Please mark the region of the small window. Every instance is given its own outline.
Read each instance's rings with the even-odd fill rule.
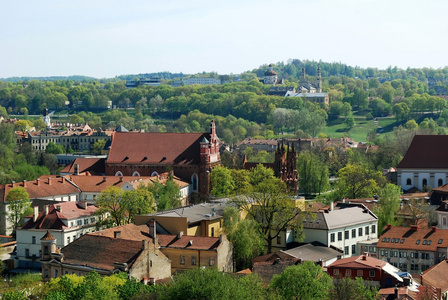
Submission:
[[[386,238],[384,237],[382,240],[382,242],[386,242]]]
[[[345,231],[345,239],[349,239],[349,231],[347,231],[349,230]]]
[[[416,242],[417,246],[418,245],[420,244],[420,240],[419,238]]]
[[[376,232],[376,226],[374,225],[372,225],[372,234],[375,234]]]
[[[368,235],[369,235],[369,226],[366,226],[365,229],[365,234]]]
[[[356,229],[352,229],[352,238],[356,238]]]
[[[181,265],[185,265],[185,256],[184,255],[180,255],[180,263]]]
[[[400,243],[403,244],[405,240],[403,239],[401,239]]]
[[[345,274],[347,277],[351,276],[351,269],[346,269]]]
[[[352,250],[351,248],[352,254],[352,255],[356,254],[356,245],[352,245]]]
[[[281,236],[277,236],[277,245],[281,245],[282,241],[281,243]]]
[[[358,269],[357,274],[358,277],[362,277],[363,275],[363,270],[359,270]]]
[[[443,243],[443,239],[439,239],[438,244],[442,244]]]
[[[342,232],[338,232],[338,241],[342,241]]]
[[[422,244],[425,245],[427,244],[427,241],[425,239]]]
[[[191,265],[196,265],[196,256],[191,256]]]
[[[426,178],[422,180],[422,186],[425,187],[429,184],[427,184],[427,179]]]
[[[390,242],[390,238],[387,238],[386,241],[388,244]]]
[[[330,237],[330,241],[333,242],[335,242],[335,233],[331,233]]]
[[[394,243],[395,243],[395,238],[392,238],[391,242]]]
[[[430,245],[431,244],[431,240],[428,240],[427,243],[427,245]]]
[[[214,266],[215,264],[215,258],[214,257],[210,257],[209,260],[209,264],[210,266]]]
[[[32,244],[36,244],[36,237],[34,236],[32,236]]]
[[[333,275],[337,275],[335,276],[339,275],[339,269],[334,269],[333,274]]]
[[[443,181],[444,180],[440,179],[438,181],[438,186],[442,186],[443,185]]]
[[[358,236],[360,236],[360,238],[363,234],[363,228],[362,227],[358,229]]]
[[[369,273],[369,277],[375,277],[375,271],[374,270],[370,270]]]
[[[406,185],[412,185],[412,181],[409,177],[406,181]]]
[[[344,250],[344,254],[347,255],[349,255],[349,247],[347,246],[345,246]]]
[[[67,236],[67,244],[71,243],[70,242],[70,236]]]

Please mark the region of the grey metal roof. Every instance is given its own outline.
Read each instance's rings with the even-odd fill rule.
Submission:
[[[371,211],[364,207],[348,207],[346,208],[338,209],[331,211],[319,212],[315,214],[315,218],[307,218],[303,224],[304,228],[311,229],[322,229],[327,230],[360,224],[377,221],[378,218],[374,215]]]
[[[202,203],[204,204],[193,205],[174,209],[150,214],[147,216],[155,216],[178,217],[186,217],[189,224],[197,222],[204,220],[211,220],[218,219],[223,217],[223,209],[228,205],[223,203]]]
[[[302,245],[288,250],[282,251],[288,254],[301,259],[305,261],[312,261],[317,262],[322,259],[324,261],[329,260],[335,258],[339,255],[341,255],[341,252],[334,249],[326,246],[318,242],[315,242]]]

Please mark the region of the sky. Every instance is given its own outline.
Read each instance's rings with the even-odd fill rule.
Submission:
[[[203,72],[216,72],[220,74],[237,74],[270,63],[285,62],[294,59],[344,63],[351,66],[385,68],[396,65],[400,68],[415,67],[442,68],[448,65],[448,0],[276,0],[227,0],[223,1],[185,0],[142,1],[88,0],[65,1],[49,0],[0,0],[0,78],[19,76],[57,76],[82,75],[100,78],[110,78],[118,75],[163,72],[193,74]]]

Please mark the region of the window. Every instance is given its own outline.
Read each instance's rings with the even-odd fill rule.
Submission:
[[[381,256],[384,256],[384,250],[381,250],[380,253]]]
[[[215,258],[214,257],[210,257],[209,260],[209,266],[214,266],[215,264]]]
[[[281,236],[277,236],[276,241],[278,245],[281,245],[282,240],[281,242]]]
[[[48,246],[44,246],[44,255],[48,255],[49,253],[49,251]]]
[[[345,239],[349,239],[349,231],[347,231],[349,230],[345,231]]]
[[[67,244],[71,243],[70,242],[70,236],[67,236]]]
[[[419,238],[416,242],[417,246],[418,245],[420,244],[420,240]]]
[[[438,186],[442,186],[443,185],[443,181],[444,180],[440,179],[438,181]]]
[[[95,223],[95,217],[92,217],[90,220],[91,223]]]
[[[389,243],[390,239],[391,238],[386,238],[386,242]]]
[[[55,269],[54,272],[54,278],[57,278],[58,276],[58,269]]]
[[[360,238],[363,234],[363,228],[362,227],[358,229],[358,236],[360,236]]]
[[[403,244],[405,240],[403,239],[401,239],[400,243]]]
[[[427,245],[430,245],[431,244],[431,240],[428,240],[427,243]]]
[[[87,225],[88,223],[88,219],[84,219],[84,225]]]
[[[191,256],[191,265],[196,265],[196,256]]]
[[[393,253],[394,255],[392,256],[397,257],[398,257],[398,251],[394,251]]]
[[[376,226],[374,225],[372,225],[372,234],[375,234],[376,232]]]
[[[45,277],[49,277],[48,273],[49,275],[49,273],[48,269],[45,269],[44,271],[44,275]]]
[[[442,217],[442,223],[445,227],[447,224],[447,218],[446,217]]]
[[[330,238],[330,242],[335,242],[335,233],[331,233]]]
[[[409,177],[406,181],[406,185],[412,185],[412,181]]]
[[[338,232],[338,241],[342,241],[342,232]]]
[[[427,179],[426,178],[422,180],[422,185],[423,187],[427,186]]]
[[[352,229],[352,238],[356,238],[356,229]]]
[[[417,259],[419,258],[419,253],[417,252],[414,253],[414,258]]]
[[[32,244],[36,244],[36,237],[34,236],[32,236]]]
[[[184,255],[180,255],[180,263],[181,265],[185,265],[185,256]]]
[[[211,237],[214,237],[215,233],[214,235],[215,228],[213,226],[211,229]],[[281,238],[279,235],[277,238],[277,244],[281,244]],[[280,243],[279,241],[280,239]]]
[[[443,239],[439,239],[438,244],[442,244],[443,243]]]
[[[359,270],[358,269],[357,274],[358,277],[362,277],[363,275],[363,270]]]
[[[333,275],[337,275],[335,276],[339,275],[339,269],[334,269],[333,274]]]
[[[375,277],[375,271],[374,270],[370,270],[369,273],[369,277]]]
[[[30,256],[29,251],[29,249],[25,249],[25,256],[28,257]]]
[[[82,225],[82,220],[77,220],[77,225],[80,226]]]
[[[349,247],[347,246],[345,246],[344,251],[345,249],[344,253],[345,255],[349,255]]]
[[[369,226],[366,226],[365,229],[365,234],[368,235],[369,235]]]
[[[386,242],[386,238],[384,237],[383,236],[382,242]]]
[[[346,269],[345,274],[347,277],[351,276],[351,269]]]
[[[392,238],[391,243],[394,243],[395,242],[395,238]]]
[[[384,256],[387,257],[388,257],[388,250],[385,250],[384,252]]]
[[[356,254],[356,245],[352,245],[352,250],[351,248],[352,254],[352,255]]]

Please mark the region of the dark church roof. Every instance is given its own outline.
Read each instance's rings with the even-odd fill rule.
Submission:
[[[112,143],[107,161],[107,163],[142,164],[200,164],[200,142],[203,138],[207,138],[211,135],[207,133],[152,133],[126,132],[115,132],[113,136]]]
[[[398,166],[398,168],[427,168],[444,169],[448,168],[448,135],[415,135],[403,159]]]

